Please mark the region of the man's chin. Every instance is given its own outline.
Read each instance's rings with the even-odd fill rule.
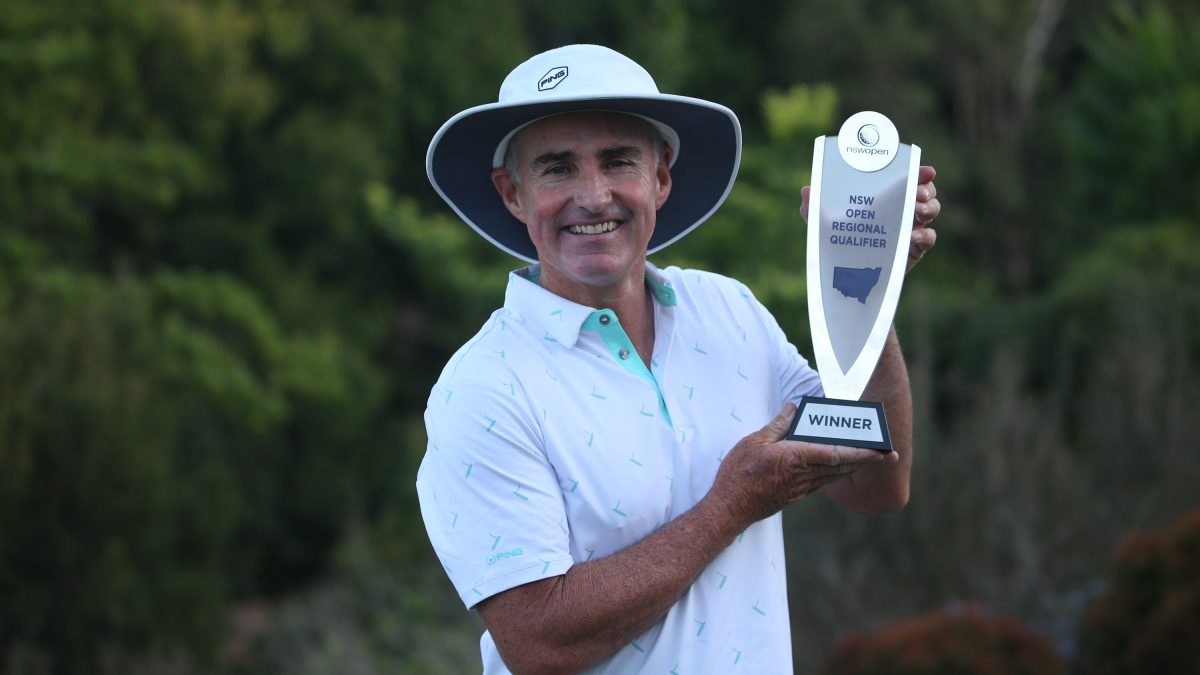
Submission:
[[[638,261],[630,261],[628,257],[602,254],[594,254],[577,258],[550,273],[571,284],[595,288],[609,288],[617,286],[630,278],[641,266]]]

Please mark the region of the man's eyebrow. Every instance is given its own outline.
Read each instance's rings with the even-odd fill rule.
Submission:
[[[635,159],[640,159],[643,155],[642,149],[634,144],[601,149],[597,154],[600,158],[623,157],[627,157]]]
[[[554,151],[545,153],[535,158],[531,163],[531,168],[535,169],[551,164],[570,159],[575,156],[574,152],[567,150],[562,151]]]
[[[639,160],[643,155],[642,149],[635,145],[622,145],[600,149],[596,154],[599,159],[606,159],[616,157],[626,157]],[[531,161],[531,169],[536,170],[545,166],[566,160],[572,160],[577,156],[570,150],[545,152]]]

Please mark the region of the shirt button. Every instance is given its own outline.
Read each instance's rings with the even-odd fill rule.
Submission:
[[[599,322],[603,325],[609,325],[611,318],[606,314],[602,314],[599,318]]]
[[[619,352],[619,357],[623,360],[627,360],[630,356],[630,350],[622,348]]]

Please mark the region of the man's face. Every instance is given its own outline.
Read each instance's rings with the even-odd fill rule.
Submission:
[[[670,192],[669,149],[656,158],[656,131],[645,121],[631,116],[604,112],[583,112],[558,115],[535,122],[521,131],[513,140],[517,175],[515,182],[507,169],[493,170],[493,181],[510,212],[527,226],[542,265],[542,285],[567,298],[587,298],[597,291],[618,290],[622,283],[640,279],[648,243],[655,226],[656,213]]]

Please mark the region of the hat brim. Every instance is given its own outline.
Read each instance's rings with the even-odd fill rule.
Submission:
[[[643,115],[670,126],[679,137],[679,149],[671,170],[672,192],[657,214],[655,229],[648,245],[648,253],[654,253],[687,234],[714,213],[731,191],[741,158],[741,129],[735,114],[726,107],[701,99],[667,94],[600,97],[513,104],[492,103],[465,110],[446,122],[432,139],[426,158],[427,174],[436,191],[466,223],[499,248],[525,261],[536,262],[537,253],[524,224],[508,213],[490,178],[495,149],[501,140],[515,128],[540,117],[569,112],[605,110]]]

